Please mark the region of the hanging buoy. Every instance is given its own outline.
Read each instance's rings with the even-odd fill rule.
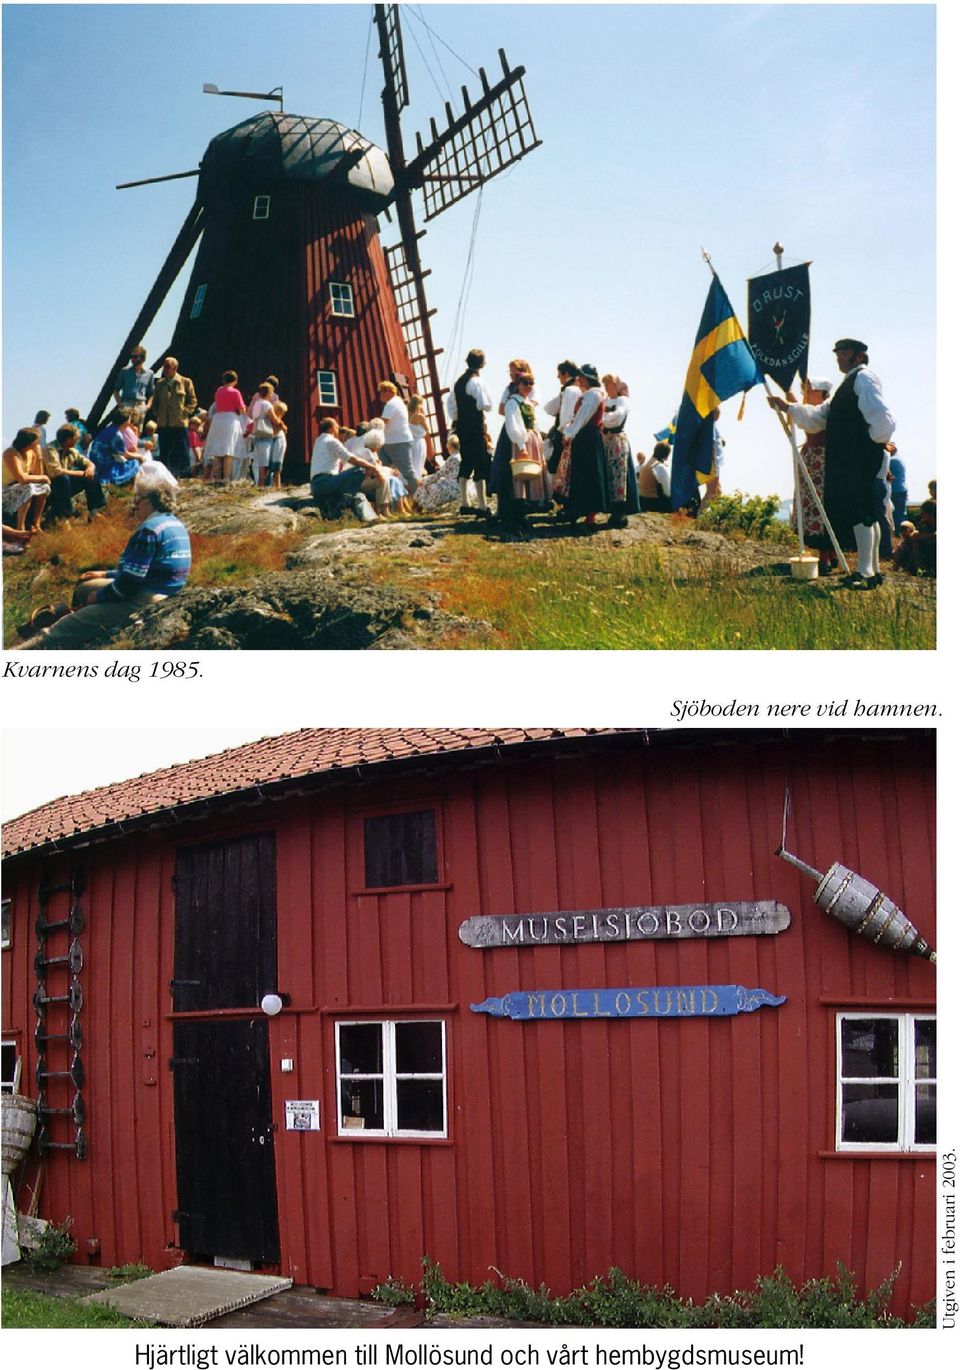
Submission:
[[[895,950],[902,950],[936,963],[936,954],[899,907],[868,880],[836,861],[824,875],[780,846],[777,855],[818,882],[814,898],[819,907],[859,935]]]

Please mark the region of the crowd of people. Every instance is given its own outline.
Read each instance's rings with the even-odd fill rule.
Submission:
[[[541,405],[552,424],[540,426],[534,370],[525,358],[512,359],[496,409],[503,421],[495,443],[488,427],[495,400],[484,381],[485,355],[473,348],[446,399],[450,433],[444,454],[435,449],[423,400],[417,394],[403,399],[393,381],[379,382],[376,412],[352,429],[321,418],[308,469],[311,495],[324,517],[337,518],[350,509],[364,526],[394,514],[452,512],[496,526],[512,537],[530,537],[529,516],[548,513],[569,526],[623,528],[634,514],[671,511],[669,441],[658,441],[649,457],[633,451],[625,430],[630,410],[629,387],[620,376],[565,359],[556,367],[556,392]],[[112,414],[94,435],[72,407],[52,440],[48,440],[49,411],[38,411],[32,425],[21,428],[3,455],[3,553],[21,554],[42,528],[71,520],[82,495],[90,520],[103,514],[107,490],[134,483],[134,513],[146,515],[114,573],[98,572],[78,587],[72,606],[44,606],[25,627],[26,635],[94,609],[105,624],[148,598],[178,593],[189,569],[189,537],[174,512],[179,482],[192,477],[217,485],[244,483],[280,489],[287,446],[286,404],[280,399],[278,377],[270,375],[245,400],[235,371],[226,370],[207,410],[200,408],[193,381],[180,372],[177,358],[167,356],[156,374],[146,366],[146,351],[138,345],[115,379]],[[807,434],[801,453],[817,497],[802,485],[804,540],[819,551],[821,574],[833,571],[837,556],[824,513],[840,546],[857,548],[854,588],[874,588],[882,582],[881,560],[918,575],[936,575],[936,482],[915,523],[907,518],[906,472],[892,439],[894,425],[863,343],[843,338],[833,348],[844,382],[808,378],[802,400],[769,398]],[[718,411],[711,415],[714,459],[710,470],[696,472],[702,489],[694,514],[719,496],[724,443],[716,427]]]

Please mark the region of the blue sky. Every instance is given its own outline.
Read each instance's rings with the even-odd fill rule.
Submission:
[[[845,333],[865,337],[894,416],[913,495],[935,474],[931,359],[935,353],[935,10],[933,5],[461,5],[404,6],[406,56],[413,101],[403,117],[407,148],[464,83],[475,93],[480,83],[425,26],[475,67],[498,71],[497,47],[527,67],[527,90],[542,148],[484,189],[462,329],[454,330],[477,200],[473,196],[430,225],[423,246],[437,342],[448,348],[451,380],[466,346],[483,345],[497,392],[510,356],[528,356],[550,395],[555,361],[567,355],[619,373],[632,385],[631,438],[643,450],[676,408],[709,280],[699,249],[706,246],[735,306],[744,313],[745,277],[773,266],[773,242],[785,243],[785,262],[812,259],[812,371],[833,374],[832,342]],[[89,406],[193,199],[192,180],[117,192],[116,182],[194,168],[214,134],[257,111],[256,103],[201,95],[202,83],[262,91],[283,83],[289,112],[336,118],[382,144],[381,81],[368,5],[7,5],[3,13],[4,290],[3,437],[37,411]],[[758,391],[738,424],[731,400],[720,423],[727,440],[724,486],[790,494],[789,448]],[[165,346],[187,280],[183,277],[145,340],[153,356]]]

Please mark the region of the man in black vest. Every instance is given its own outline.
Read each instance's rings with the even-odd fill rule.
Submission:
[[[485,366],[485,355],[480,349],[473,349],[466,356],[467,369],[458,379],[448,397],[447,406],[448,416],[460,442],[459,484],[461,499],[460,514],[487,513],[486,483],[490,475],[491,461],[483,414],[492,408],[492,399],[479,377],[479,371]],[[478,508],[475,512],[469,504],[468,481],[473,478],[478,500]]]
[[[873,589],[883,583],[879,568],[880,530],[873,498],[874,482],[882,466],[886,446],[895,430],[895,421],[883,401],[880,380],[869,367],[867,344],[855,338],[840,338],[833,349],[844,380],[827,400],[815,406],[792,403],[771,395],[768,400],[770,406],[788,414],[807,433],[826,431],[825,456],[824,506],[839,541],[849,545],[850,528],[857,551],[857,569],[847,581],[853,589]]]

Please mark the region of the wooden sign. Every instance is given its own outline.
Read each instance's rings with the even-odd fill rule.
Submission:
[[[639,988],[517,991],[470,1005],[472,1011],[522,1021],[605,1018],[730,1016],[745,1012],[752,1012],[763,1006],[779,1006],[786,1001],[786,996],[776,996],[761,988],[747,989],[743,985],[664,986]]]
[[[790,911],[784,904],[771,900],[761,901],[627,907],[524,915],[480,916],[469,918],[460,925],[459,936],[466,945],[477,948],[518,947],[635,940],[766,935],[781,932],[790,925]]]

